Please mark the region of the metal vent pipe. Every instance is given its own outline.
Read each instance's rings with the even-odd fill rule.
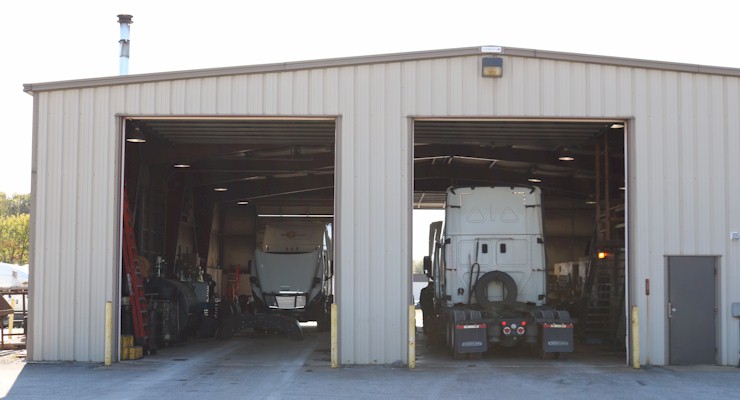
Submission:
[[[125,14],[121,14],[117,16],[118,18],[118,22],[120,25],[120,35],[121,39],[119,41],[120,46],[119,69],[119,75],[128,75],[129,54],[130,42],[130,24],[132,24],[132,15]]]

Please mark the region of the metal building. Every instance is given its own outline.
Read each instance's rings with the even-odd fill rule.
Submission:
[[[738,320],[733,317],[732,304],[739,302],[740,260],[740,207],[740,111],[740,70],[733,69],[509,48],[490,55],[485,47],[446,50],[30,84],[24,90],[34,97],[30,311],[28,350],[29,360],[103,361],[105,302],[120,306],[121,214],[125,128],[127,120],[211,120],[331,121],[329,136],[334,135],[336,158],[333,179],[337,282],[336,301],[339,311],[339,359],[342,364],[387,364],[408,362],[408,306],[411,301],[411,211],[415,203],[414,172],[422,166],[414,144],[420,137],[465,142],[471,130],[482,136],[497,126],[522,123],[541,124],[540,139],[562,125],[562,136],[574,135],[573,130],[623,122],[624,137],[626,274],[625,324],[630,306],[639,306],[640,364],[671,365],[672,344],[686,328],[671,325],[673,316],[684,312],[679,295],[681,273],[698,263],[712,270],[706,287],[695,286],[717,311],[704,323],[696,322],[718,350],[711,363],[730,365],[738,364]],[[500,78],[482,75],[483,60],[493,56],[501,60]],[[687,279],[695,285],[706,275]],[[303,136],[295,132],[287,141]]]

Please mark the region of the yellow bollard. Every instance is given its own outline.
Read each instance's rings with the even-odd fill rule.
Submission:
[[[105,366],[111,366],[112,350],[112,320],[113,316],[112,307],[112,302],[107,300],[105,307],[105,337],[104,362]]]
[[[339,368],[338,357],[338,325],[337,321],[338,315],[338,307],[336,303],[332,303],[330,311],[331,315],[331,338],[330,342],[331,360],[331,368]]]
[[[9,303],[11,310],[11,311],[8,317],[9,317],[8,333],[12,339],[14,323],[15,303],[15,299],[11,298],[9,299]]]
[[[408,363],[408,367],[411,369],[415,368],[415,349],[416,329],[416,325],[415,316],[416,312],[415,305],[411,304],[409,307],[409,336]]]
[[[633,368],[638,369],[640,368],[640,353],[639,338],[638,305],[632,306],[631,315],[632,337],[632,348]]]

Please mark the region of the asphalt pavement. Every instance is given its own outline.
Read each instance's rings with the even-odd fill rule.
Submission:
[[[707,366],[679,367],[646,367],[636,369],[626,366],[623,353],[604,347],[580,347],[569,360],[542,360],[531,354],[519,351],[500,351],[487,354],[480,360],[452,360],[444,352],[426,346],[421,333],[417,347],[417,367],[411,370],[405,366],[344,366],[338,369],[330,369],[329,335],[306,328],[303,342],[276,335],[245,332],[229,340],[198,339],[165,349],[139,360],[118,362],[109,367],[94,363],[25,363],[23,352],[5,351],[0,354],[0,396],[10,399],[192,399],[221,398],[248,399],[416,399],[504,398],[521,399],[543,398],[594,399],[740,399],[740,369],[733,367]]]

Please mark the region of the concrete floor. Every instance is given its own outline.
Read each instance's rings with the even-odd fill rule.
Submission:
[[[304,341],[294,341],[286,337],[244,333],[227,341],[207,340],[191,340],[185,344],[164,349],[141,360],[120,362],[108,367],[97,364],[73,363],[24,363],[18,352],[4,352],[0,357],[0,395],[10,399],[196,399],[215,398],[296,399],[397,399],[454,399],[472,396],[479,398],[503,397],[521,399],[539,398],[602,399],[663,399],[740,398],[740,368],[712,366],[673,368],[650,367],[637,370],[625,366],[623,354],[592,348],[581,348],[568,360],[540,360],[528,354],[506,351],[494,353],[479,360],[453,361],[446,355],[425,346],[423,336],[419,334],[417,369],[411,370],[402,366],[358,366],[331,370],[328,335],[306,327]]]

